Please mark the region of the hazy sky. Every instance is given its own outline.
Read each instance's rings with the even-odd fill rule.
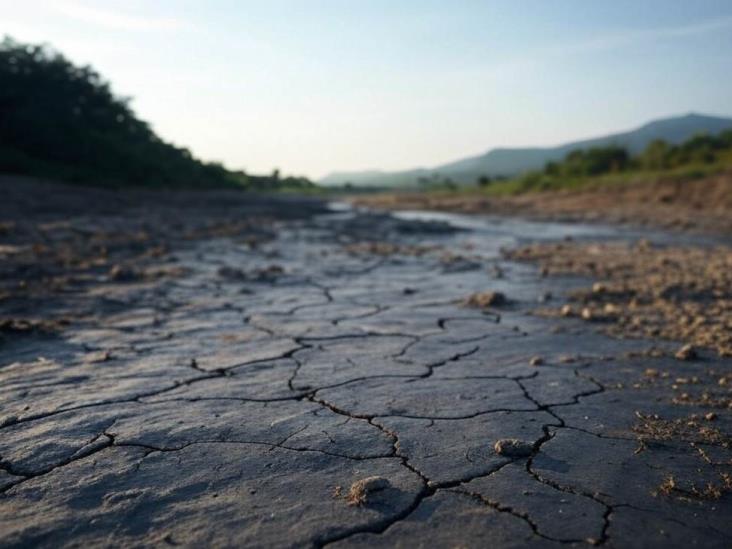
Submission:
[[[22,41],[50,43],[77,63],[90,63],[110,81],[117,94],[134,97],[133,108],[166,139],[191,148],[197,156],[256,173],[279,167],[285,172],[318,177],[332,170],[395,169],[438,164],[499,146],[544,145],[626,129],[656,117],[692,111],[732,115],[732,0],[508,0],[504,1],[356,0],[325,1],[133,0],[0,0],[0,31]]]

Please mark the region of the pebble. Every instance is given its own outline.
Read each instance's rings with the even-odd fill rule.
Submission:
[[[698,354],[694,346],[690,344],[686,344],[679,349],[675,354],[675,357],[679,360],[694,360],[698,358]]]
[[[380,476],[371,476],[354,482],[351,486],[347,498],[349,505],[361,505],[367,502],[368,495],[389,488],[391,484],[388,479]]]
[[[507,304],[508,300],[504,294],[499,292],[486,291],[488,292],[475,293],[468,297],[463,303],[468,306],[484,308],[491,306],[499,306]]]
[[[494,449],[497,454],[509,457],[528,457],[533,453],[534,447],[533,443],[516,439],[500,439],[494,444]]]

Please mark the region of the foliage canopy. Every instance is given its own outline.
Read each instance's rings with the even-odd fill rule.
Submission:
[[[313,186],[304,178],[280,178],[278,173],[268,176],[248,176],[242,172],[230,172],[220,164],[200,162],[188,150],[165,142],[159,138],[147,123],[137,118],[128,99],[115,96],[107,82],[90,66],[76,66],[59,53],[43,45],[25,45],[6,37],[0,44],[0,172],[45,177],[87,184],[115,186],[177,187],[181,186],[201,188],[236,186],[255,188],[277,188],[286,184],[298,187]]]

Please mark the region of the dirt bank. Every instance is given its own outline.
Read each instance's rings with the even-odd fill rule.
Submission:
[[[714,176],[690,181],[664,180],[649,182],[641,181],[576,191],[555,191],[496,197],[475,193],[393,193],[354,197],[352,201],[355,205],[394,210],[414,209],[448,211],[475,214],[513,215],[545,220],[601,221],[727,234],[732,230],[732,170]]]
[[[573,291],[570,297],[572,304],[540,310],[545,314],[577,318],[607,326],[610,333],[621,336],[661,338],[714,349],[722,356],[732,356],[732,249],[723,246],[712,248],[684,247],[656,247],[644,241],[634,245],[623,243],[603,243],[581,244],[571,242],[535,244],[505,253],[511,259],[539,262],[544,276],[577,274],[590,277],[596,281],[593,286]],[[694,350],[688,346],[679,358],[694,358]]]

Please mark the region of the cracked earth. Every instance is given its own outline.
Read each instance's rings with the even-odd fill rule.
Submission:
[[[579,277],[543,277],[536,265],[506,260],[500,251],[538,240],[634,240],[632,230],[511,220],[496,221],[443,216],[456,224],[346,211],[278,222],[276,236],[255,247],[236,236],[208,236],[173,246],[156,264],[177,267],[176,275],[118,280],[113,276],[90,279],[54,298],[54,311],[73,312],[73,321],[55,334],[34,330],[6,337],[0,348],[0,546],[262,546],[545,547],[601,545],[611,547],[679,546],[730,547],[732,543],[730,409],[692,396],[719,393],[732,369],[732,360],[703,351],[697,361],[678,361],[672,356],[679,343],[613,338],[577,318],[549,318],[531,314],[548,300],[561,306],[564,295],[588,281]],[[488,308],[464,307],[465,296],[484,291],[502,292],[507,302]],[[497,452],[496,441],[514,438],[529,445],[523,456]],[[377,477],[356,503],[346,497],[355,482]],[[659,425],[686,425],[684,431],[652,428]],[[662,242],[676,237],[659,233],[650,237]],[[669,353],[648,353],[652,345]]]

